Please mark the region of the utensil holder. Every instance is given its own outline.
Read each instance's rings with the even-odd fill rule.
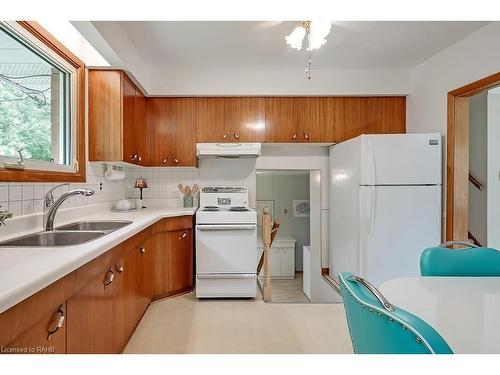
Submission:
[[[183,199],[183,207],[188,208],[193,207],[194,203],[194,200],[192,196],[184,196]]]

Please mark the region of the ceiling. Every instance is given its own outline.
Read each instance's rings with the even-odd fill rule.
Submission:
[[[164,68],[188,70],[193,69],[229,69],[233,70],[248,69],[290,69],[303,66],[306,52],[293,50],[285,44],[284,38],[298,22],[264,22],[172,21],[166,22],[130,21],[118,22],[141,56],[145,64],[152,69]],[[485,22],[334,22],[326,45],[313,53],[314,67],[318,69],[381,69],[408,68],[419,64],[438,52],[463,38],[486,24]],[[98,31],[104,22],[92,22]]]

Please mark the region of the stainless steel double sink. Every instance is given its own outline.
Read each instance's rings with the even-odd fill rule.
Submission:
[[[94,240],[112,232],[133,223],[130,221],[81,221],[58,227],[53,231],[44,231],[16,238],[0,243],[0,247],[55,247],[79,245]]]

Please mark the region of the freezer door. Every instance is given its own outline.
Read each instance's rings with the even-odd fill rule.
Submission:
[[[420,276],[419,264],[420,255],[424,248],[440,245],[441,239],[441,188],[437,186],[361,186],[360,194],[359,274],[376,286],[388,280],[400,277]]]
[[[422,185],[427,184],[440,185],[442,178],[442,169],[441,160],[442,156],[441,145],[441,135],[437,133],[429,134],[403,134],[381,135],[361,135],[361,160],[360,185]]]

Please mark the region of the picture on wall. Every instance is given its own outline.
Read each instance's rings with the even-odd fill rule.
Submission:
[[[257,220],[257,224],[258,226],[262,226],[262,212],[264,207],[268,208],[270,212],[271,220],[272,222],[274,215],[274,200],[257,200],[256,202]]]
[[[293,200],[293,217],[309,217],[310,215],[310,201],[308,200]]]

